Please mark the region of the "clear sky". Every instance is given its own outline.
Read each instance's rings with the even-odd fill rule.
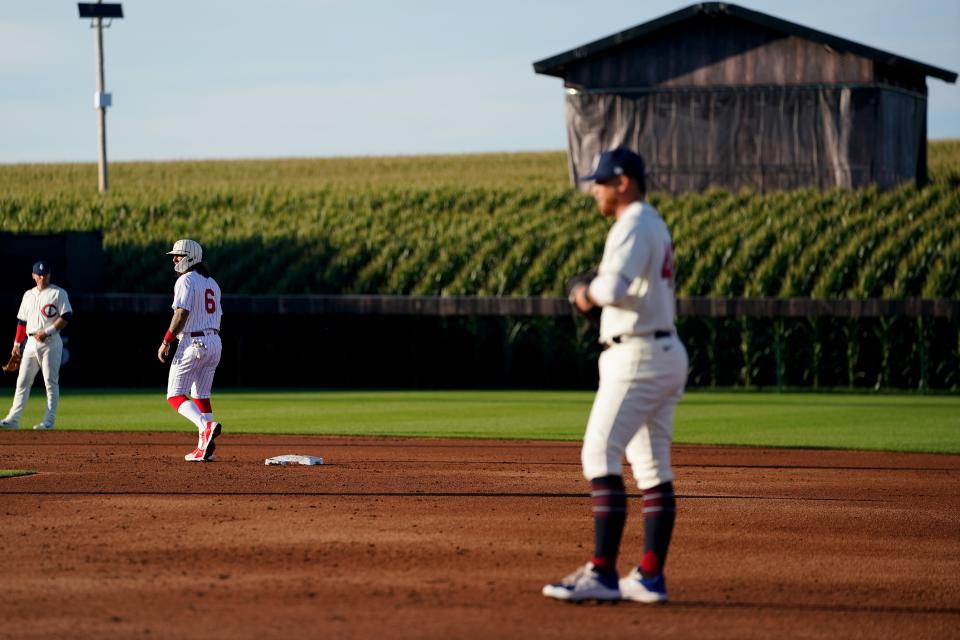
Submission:
[[[313,157],[544,150],[566,149],[561,79],[534,74],[531,63],[688,6],[689,2],[657,0],[256,0],[123,0],[124,16],[105,31],[106,89],[113,94],[113,107],[108,110],[108,143],[110,160],[151,160],[259,157]],[[94,30],[78,17],[75,0],[22,0],[0,4],[0,163],[96,161]],[[960,72],[960,0],[742,0],[737,4],[935,66]],[[929,78],[929,137],[960,138],[960,86]]]

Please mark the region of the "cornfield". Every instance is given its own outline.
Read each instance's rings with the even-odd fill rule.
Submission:
[[[569,188],[563,153],[429,157],[114,164],[111,193],[97,195],[93,165],[0,165],[0,231],[22,233],[102,230],[108,291],[168,293],[170,284],[164,253],[177,237],[199,239],[223,291],[238,293],[337,293],[511,296],[559,296],[567,276],[598,264],[608,224],[596,212],[591,197]],[[921,189],[909,184],[885,192],[877,189],[759,193],[714,191],[676,196],[651,195],[673,232],[677,258],[677,291],[679,296],[850,298],[960,297],[960,140],[930,143],[930,183]],[[691,348],[693,382],[700,385],[899,386],[960,387],[957,320],[721,319],[685,318],[680,327]]]

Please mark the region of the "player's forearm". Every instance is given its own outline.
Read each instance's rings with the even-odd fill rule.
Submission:
[[[180,333],[186,324],[189,313],[187,310],[179,308],[175,310],[168,329],[168,333],[176,335]]]
[[[67,311],[69,312],[64,313],[57,318],[53,321],[53,325],[57,332],[62,332],[67,326],[72,318],[72,311]]]
[[[51,336],[60,332],[66,327],[67,323],[68,322],[61,317],[57,317],[46,329],[38,329],[33,335],[38,341],[45,341],[47,337]]]

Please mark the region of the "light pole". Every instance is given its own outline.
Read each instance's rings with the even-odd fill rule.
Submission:
[[[99,0],[96,4],[88,3],[78,3],[79,17],[83,19],[93,19],[91,27],[95,29],[96,56],[97,70],[97,89],[95,95],[94,105],[98,112],[98,131],[99,147],[98,156],[99,178],[99,190],[102,194],[108,190],[108,169],[106,147],[106,109],[112,104],[112,95],[104,91],[104,63],[103,59],[102,22],[104,18],[109,20],[123,18],[122,6],[118,4],[104,4]],[[108,21],[107,27],[111,26]]]

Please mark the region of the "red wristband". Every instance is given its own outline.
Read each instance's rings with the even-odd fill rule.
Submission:
[[[172,342],[175,338],[175,336],[168,330],[166,332],[163,340],[164,344],[168,344]]]

